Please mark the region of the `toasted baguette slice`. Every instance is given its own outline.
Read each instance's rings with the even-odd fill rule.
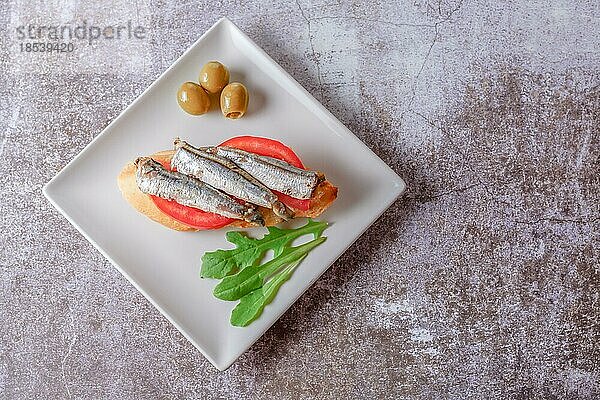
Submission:
[[[136,168],[133,162],[129,162],[121,171],[118,177],[118,185],[121,192],[126,201],[138,211],[153,220],[169,228],[180,231],[193,231],[198,230],[174,219],[157,208],[150,196],[140,191],[136,183],[135,174]],[[337,188],[327,181],[323,181],[316,188],[311,199],[311,205],[308,211],[296,210],[292,210],[296,218],[301,217],[316,217],[323,213],[333,202],[337,196]],[[276,216],[270,209],[259,207],[260,211],[263,216],[266,226],[273,226],[283,221],[280,217]],[[170,161],[174,153],[173,149],[153,154],[151,157],[157,161]],[[250,227],[252,225],[244,221],[236,221],[227,226],[236,227]]]

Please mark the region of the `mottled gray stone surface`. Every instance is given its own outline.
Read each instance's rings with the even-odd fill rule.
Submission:
[[[2,37],[0,87],[0,285],[0,398],[291,398],[394,398],[591,399],[600,397],[600,127],[600,7],[597,1],[497,1],[307,2],[168,2],[164,0],[90,4],[76,1],[29,2],[11,0],[0,5]],[[251,350],[223,374],[216,371],[42,196],[40,187],[86,145],[188,47],[223,14],[236,23],[399,174],[410,186],[405,196],[393,205]],[[105,41],[67,55],[20,54],[14,28],[23,23],[66,23],[86,19],[105,25],[131,20],[148,28],[143,41]]]

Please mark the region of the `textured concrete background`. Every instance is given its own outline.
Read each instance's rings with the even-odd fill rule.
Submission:
[[[11,1],[0,4],[2,38],[0,86],[0,238],[0,398],[392,398],[591,399],[600,397],[600,142],[600,7],[598,1],[465,1],[337,2],[299,0],[295,2],[169,2],[161,0],[98,4],[76,1]],[[394,204],[249,352],[224,373],[218,373],[41,195],[41,186],[86,145],[188,47],[223,14],[235,22],[398,173],[410,185],[406,196]],[[107,25],[131,20],[148,28],[147,38],[140,41],[106,41],[89,46],[79,42],[74,55],[20,54],[14,28],[23,23],[76,23],[84,19]]]

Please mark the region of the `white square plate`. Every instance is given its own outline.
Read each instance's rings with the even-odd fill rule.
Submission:
[[[45,196],[86,238],[220,370],[226,369],[266,331],[294,302],[376,219],[404,190],[405,184],[393,171],[229,20],[223,18],[210,29],[174,64],[43,188]],[[277,139],[290,146],[308,166],[326,173],[328,179],[339,187],[339,198],[321,218],[332,224],[324,233],[329,239],[310,253],[259,319],[246,328],[231,327],[228,317],[236,302],[219,301],[211,295],[217,280],[199,279],[200,257],[206,251],[231,247],[225,240],[225,230],[185,233],[169,230],[138,213],[121,197],[116,178],[121,168],[136,157],[171,148],[173,138],[178,135],[196,145],[213,145],[240,134],[252,134]],[[182,82],[197,80],[201,65],[210,60],[219,60],[230,68],[232,81],[239,80],[247,86],[250,96],[248,114],[238,121],[227,120],[216,109],[200,117],[189,116],[180,109],[176,101],[176,92]],[[252,230],[254,235],[262,234],[265,228]]]

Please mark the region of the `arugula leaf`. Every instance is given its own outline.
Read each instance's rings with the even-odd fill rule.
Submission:
[[[244,296],[232,312],[230,319],[230,323],[234,326],[243,327],[247,326],[261,315],[266,305],[270,304],[280,288],[291,276],[295,269],[307,254],[305,254],[293,262],[272,278],[262,287]]]
[[[258,260],[262,257],[267,250],[272,249],[275,257],[279,256],[289,244],[295,239],[306,234],[312,233],[316,240],[329,225],[325,222],[320,222],[309,219],[306,225],[295,229],[282,229],[274,227],[268,227],[268,233],[263,238],[259,239],[250,238],[237,231],[233,231],[227,232],[226,237],[228,241],[236,245],[236,249],[224,250],[220,249],[212,252],[208,252],[203,255],[200,276],[204,278],[215,278],[220,279],[226,276],[253,265]]]
[[[325,241],[326,237],[320,237],[311,241],[296,247],[288,247],[283,250],[280,255],[274,258],[265,264],[249,266],[235,275],[225,277],[215,288],[213,292],[214,296],[220,299],[232,301],[237,300],[254,290],[258,289],[263,286],[264,279],[274,274],[284,266],[295,262],[300,259],[304,258],[312,249]]]

